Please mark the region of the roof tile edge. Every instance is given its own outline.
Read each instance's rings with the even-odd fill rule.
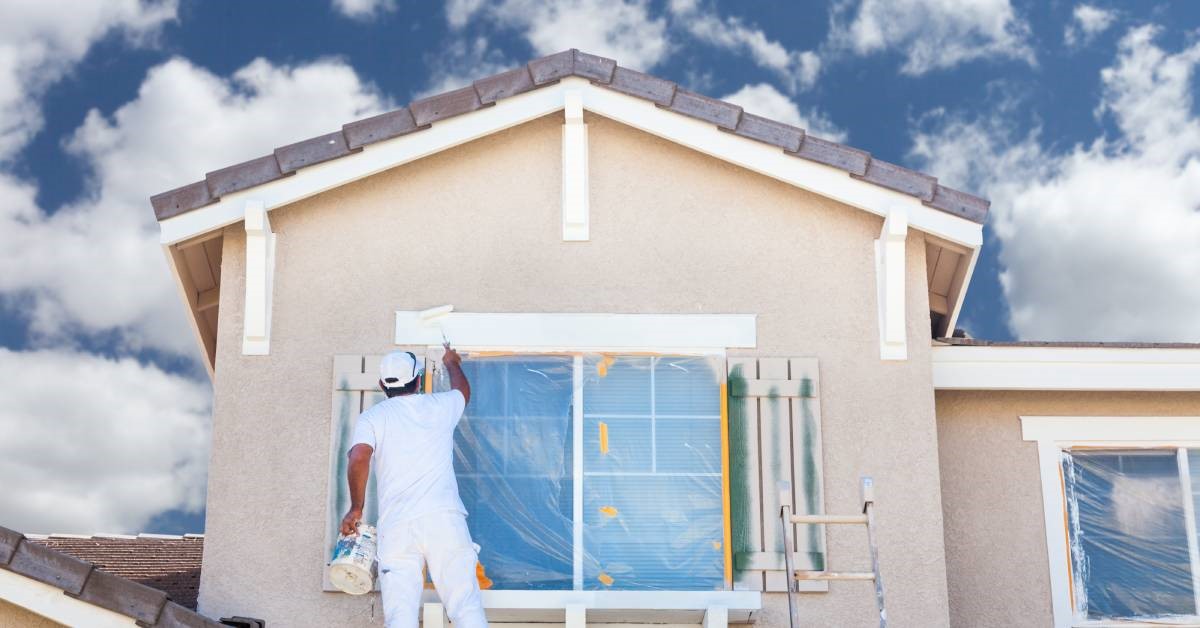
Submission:
[[[525,65],[474,81],[468,86],[419,99],[403,108],[344,124],[340,130],[279,147],[269,155],[210,172],[205,179],[154,195],[149,199],[159,222],[217,202],[222,195],[247,189],[289,176],[306,167],[359,152],[363,146],[427,129],[435,122],[486,108],[500,100],[555,83],[569,76],[584,78],[597,85],[653,102],[661,108],[712,123],[722,130],[783,149],[786,154],[843,170],[854,178],[917,198],[926,206],[980,224],[986,223],[989,200],[941,185],[935,177],[886,162],[874,160],[866,151],[806,134],[805,130],[746,112],[737,105],[679,88],[674,82],[617,65],[615,60],[571,49],[529,61]]]

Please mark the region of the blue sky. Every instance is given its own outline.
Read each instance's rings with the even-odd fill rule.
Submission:
[[[960,323],[974,336],[999,339],[1200,341],[1200,121],[1196,103],[1200,40],[1200,2],[841,0],[828,3],[599,0],[410,2],[382,0],[222,2],[112,0],[104,3],[7,2],[0,9],[0,230],[0,432],[17,435],[0,444],[0,479],[8,489],[0,499],[0,523],[32,532],[198,531],[202,527],[210,390],[156,241],[148,196],[197,179],[212,170],[556,50],[575,46],[741,105],[938,176],[943,182],[992,198],[992,218]]]

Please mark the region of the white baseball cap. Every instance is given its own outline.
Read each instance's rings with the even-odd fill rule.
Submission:
[[[384,356],[380,364],[380,377],[386,388],[399,388],[407,385],[424,372],[423,361],[419,361],[413,353],[406,351],[394,351]]]

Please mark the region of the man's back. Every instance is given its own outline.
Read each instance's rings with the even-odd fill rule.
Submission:
[[[380,519],[379,526],[384,527],[434,512],[449,510],[467,514],[459,496],[453,468],[453,434],[466,404],[463,396],[457,389],[442,393],[397,396],[378,403],[361,415],[356,427],[354,442],[370,445],[374,450]]]

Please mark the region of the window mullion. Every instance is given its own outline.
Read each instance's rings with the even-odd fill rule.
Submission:
[[[656,421],[656,379],[655,375],[657,358],[651,356],[650,363],[650,409],[651,431],[651,472],[657,472]]]
[[[1188,458],[1188,450],[1180,447],[1177,452],[1186,525],[1195,608],[1195,613],[1200,616],[1200,550],[1198,546],[1196,518],[1190,474],[1190,462]]]
[[[583,389],[584,376],[583,355],[575,355],[573,367],[572,430],[573,492],[573,589],[583,590],[583,478],[584,474],[583,453],[584,430]]]

